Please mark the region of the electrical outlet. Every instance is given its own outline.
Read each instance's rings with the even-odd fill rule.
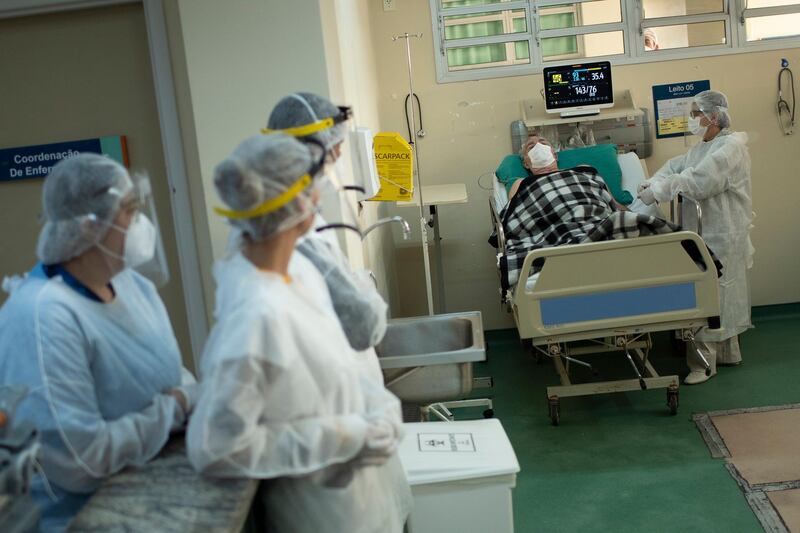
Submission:
[[[396,4],[397,0],[382,0],[383,7],[383,11],[395,11],[396,9]]]

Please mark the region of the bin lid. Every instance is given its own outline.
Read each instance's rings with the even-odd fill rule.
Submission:
[[[512,446],[499,420],[494,419],[468,421],[409,423],[404,424],[405,435],[399,449],[399,455],[410,485],[428,484],[512,474],[519,472],[520,468]]]

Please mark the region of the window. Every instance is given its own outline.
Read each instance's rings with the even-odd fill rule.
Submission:
[[[539,72],[547,65],[602,58],[621,64],[800,46],[800,0],[445,0],[429,0],[433,17],[433,33],[438,45],[436,53],[437,79],[441,82],[479,79]]]
[[[754,42],[785,37],[795,37],[800,35],[800,0],[745,0],[745,8],[741,14],[740,21],[745,27],[745,35],[748,42]]]

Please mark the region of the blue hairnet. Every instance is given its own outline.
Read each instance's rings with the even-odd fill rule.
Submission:
[[[711,90],[707,90],[697,94],[694,98],[694,102],[703,113],[711,120],[715,120],[716,125],[723,129],[730,127],[731,121],[727,97],[721,92]]]
[[[338,107],[325,98],[312,93],[301,92],[292,94],[280,100],[273,109],[269,117],[267,127],[271,129],[282,129],[306,125],[328,118],[337,116],[340,112]],[[345,127],[341,123],[329,128],[298,139],[302,141],[306,138],[310,138],[325,146],[326,150],[330,150],[345,139]]]
[[[43,191],[43,211],[47,221],[40,233],[37,248],[37,257],[45,264],[61,263],[80,255],[95,245],[105,236],[117,212],[120,202],[132,189],[133,185],[127,170],[114,160],[97,154],[85,153],[59,162],[53,167],[45,180]]]
[[[288,135],[278,133],[267,135],[256,135],[241,142],[227,158],[217,165],[214,176],[214,183],[219,197],[231,209],[237,211],[250,210],[283,193],[312,168],[315,159],[314,150]],[[276,211],[252,218],[239,219],[229,218],[231,224],[240,229],[254,241],[259,241],[295,225],[313,214],[313,204],[311,200],[312,185],[304,189],[294,198]]]

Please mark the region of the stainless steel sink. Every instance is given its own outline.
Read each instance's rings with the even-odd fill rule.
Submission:
[[[388,386],[402,401],[424,403],[438,402],[462,398],[471,392],[473,384],[472,363],[486,359],[484,336],[480,311],[416,317],[390,320],[384,340],[375,348]]]

